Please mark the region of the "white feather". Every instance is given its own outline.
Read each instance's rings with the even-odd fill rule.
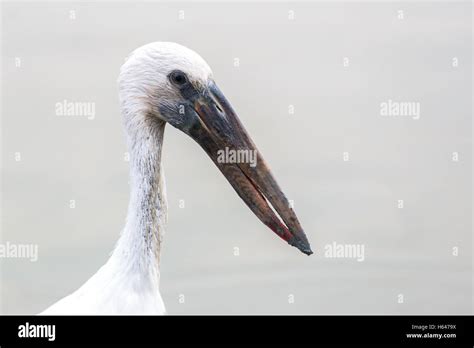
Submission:
[[[195,85],[206,84],[212,73],[208,65],[198,54],[178,44],[157,42],[146,45],[134,51],[122,66],[119,79],[119,96],[130,155],[130,175],[131,193],[125,226],[110,258],[103,267],[75,292],[59,301],[41,313],[45,315],[70,314],[164,314],[166,310],[159,292],[159,265],[161,248],[167,216],[167,207],[164,174],[161,162],[161,153],[165,123],[159,117],[158,102],[177,100],[179,96],[166,77],[173,70],[178,69],[185,72]]]

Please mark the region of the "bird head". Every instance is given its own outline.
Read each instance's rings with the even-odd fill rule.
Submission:
[[[280,237],[307,255],[312,253],[309,243],[292,207],[273,176],[268,166],[228,101],[214,80],[210,67],[196,52],[175,43],[157,42],[140,47],[131,54],[122,67],[119,79],[119,91],[122,108],[126,123],[142,123],[144,118],[153,122],[168,123],[194,139],[206,152],[241,198],[259,219]]]

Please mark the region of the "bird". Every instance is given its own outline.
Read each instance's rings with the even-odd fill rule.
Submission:
[[[292,207],[236,113],[216,83],[211,69],[204,59],[194,51],[177,43],[169,42],[153,42],[140,47],[130,53],[120,69],[118,81],[119,102],[130,158],[130,196],[125,225],[109,259],[98,271],[77,290],[44,310],[40,315],[155,315],[167,313],[159,291],[160,279],[160,257],[167,218],[166,184],[161,160],[165,125],[169,124],[190,137],[204,150],[247,206],[261,221],[286,242],[308,255],[312,254],[311,247]],[[256,161],[249,164],[242,161],[223,160],[217,155],[223,151],[238,153],[253,152]]]

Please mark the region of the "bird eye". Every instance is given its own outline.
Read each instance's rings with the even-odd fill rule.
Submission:
[[[186,74],[180,71],[173,71],[169,76],[171,82],[177,86],[181,86],[185,85],[188,81]]]

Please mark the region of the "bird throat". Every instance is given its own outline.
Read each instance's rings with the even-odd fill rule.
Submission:
[[[114,251],[113,256],[120,260],[121,266],[127,268],[132,272],[158,278],[161,246],[166,220],[167,209],[164,176],[162,168],[161,159],[165,123],[157,120],[151,116],[142,120],[134,126],[133,122],[126,124],[128,145],[130,153],[130,198],[125,227]]]

